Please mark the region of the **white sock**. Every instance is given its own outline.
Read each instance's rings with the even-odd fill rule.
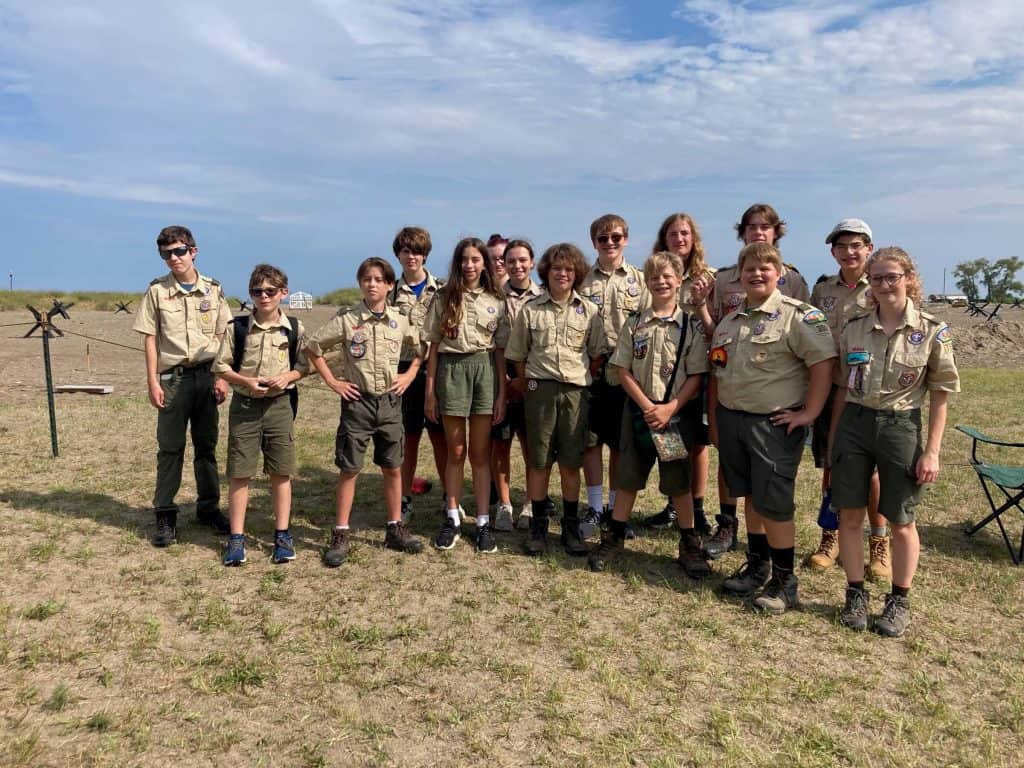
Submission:
[[[336,525],[334,530],[349,530],[349,525]]]
[[[477,527],[483,527],[489,525],[489,514],[482,515],[478,515],[476,518],[476,523]]]
[[[595,486],[588,486],[586,488],[587,501],[590,508],[600,511],[603,506],[603,486],[599,485]]]
[[[609,508],[614,509],[617,491],[615,490],[609,490]]]
[[[447,515],[449,519],[453,520],[457,527],[461,521],[459,508],[454,509],[447,509]]]

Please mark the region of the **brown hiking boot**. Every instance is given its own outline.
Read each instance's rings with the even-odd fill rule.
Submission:
[[[694,530],[680,534],[679,545],[679,555],[677,561],[688,577],[699,580],[706,578],[710,573],[710,568],[702,551],[700,538]]]
[[[389,524],[386,528],[385,548],[412,554],[421,552],[424,546],[421,540],[412,536],[407,532],[403,523],[400,522],[393,525]]]
[[[715,516],[718,525],[713,534],[704,542],[703,549],[708,559],[713,560],[717,559],[728,552],[736,549],[737,543],[737,530],[738,522],[736,517],[720,514]]]
[[[798,588],[798,579],[792,571],[785,571],[773,566],[771,579],[761,592],[753,601],[753,607],[769,615],[780,615],[791,609],[799,607]]]
[[[345,560],[350,548],[350,530],[334,529],[331,544],[324,554],[323,558],[324,564],[328,567],[339,567]]]
[[[892,576],[889,552],[889,540],[887,536],[873,536],[869,536],[869,545],[870,559],[866,571],[866,576],[873,581],[891,581]]]
[[[839,535],[837,530],[822,529],[822,534],[818,549],[806,558],[806,566],[816,570],[827,570],[837,564],[839,553]]]

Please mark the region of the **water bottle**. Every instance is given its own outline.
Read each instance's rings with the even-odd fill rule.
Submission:
[[[829,530],[837,530],[839,525],[838,514],[837,510],[832,506],[832,499],[831,488],[828,488],[823,495],[820,508],[817,523],[822,529]]]

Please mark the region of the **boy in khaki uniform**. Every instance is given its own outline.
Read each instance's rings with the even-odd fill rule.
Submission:
[[[798,604],[797,581],[794,571],[795,512],[795,481],[808,427],[820,412],[828,395],[836,349],[823,312],[782,295],[776,287],[782,264],[777,249],[765,242],[749,244],[740,252],[738,263],[747,295],[744,304],[721,320],[715,330],[709,358],[714,375],[709,390],[710,428],[729,489],[746,498],[745,510],[748,532],[747,564],[723,584],[724,591],[744,597],[764,588],[753,604],[756,608],[776,615]]]
[[[604,325],[606,341],[610,350],[614,349],[621,329],[629,317],[649,307],[650,299],[641,270],[625,262],[623,252],[629,241],[628,225],[622,216],[607,214],[595,220],[590,227],[591,242],[597,253],[597,261],[588,272],[579,288],[579,293],[597,306]],[[590,399],[591,416],[584,462],[588,509],[581,526],[581,535],[586,539],[597,530],[606,511],[610,514],[616,495],[615,475],[619,452],[621,417],[625,399],[616,371],[606,366],[594,376]],[[602,445],[609,447],[609,506],[605,507],[603,501],[603,474]]]
[[[622,452],[618,466],[617,486],[619,490],[607,533],[589,559],[591,570],[604,570],[608,561],[618,557],[624,549],[625,529],[638,492],[646,486],[652,466],[657,460],[660,479],[659,491],[671,498],[680,534],[678,561],[691,578],[704,578],[709,572],[695,528],[688,457],[664,462],[658,456],[650,432],[665,430],[687,402],[699,392],[703,374],[708,370],[707,343],[700,320],[685,312],[679,302],[683,268],[681,257],[671,252],[660,252],[649,257],[644,267],[645,283],[652,297],[652,306],[623,327],[610,362],[616,369],[629,400],[622,414]]]
[[[306,347],[310,364],[342,399],[340,421],[336,438],[335,463],[340,469],[337,485],[336,521],[330,545],[323,556],[326,567],[337,567],[345,561],[350,548],[350,519],[357,478],[362,468],[368,443],[372,440],[374,447],[373,461],[381,467],[385,505],[388,517],[385,544],[387,548],[410,553],[422,551],[422,542],[406,533],[401,515],[401,469],[403,462],[403,439],[401,397],[415,379],[421,362],[421,354],[414,357],[405,373],[398,374],[402,345],[419,349],[419,333],[400,312],[387,304],[387,296],[395,284],[395,274],[390,265],[382,259],[371,257],[358,266],[357,277],[363,297],[361,305],[340,313],[309,338]],[[341,347],[337,377],[324,359],[325,351],[336,346]]]
[[[232,315],[219,281],[201,275],[193,264],[198,251],[192,232],[182,225],[163,228],[157,239],[158,252],[171,270],[166,276],[153,280],[142,299],[134,330],[143,335],[149,401],[158,411],[157,437],[158,453],[156,486],[153,499],[156,529],[152,542],[154,546],[165,547],[175,542],[178,508],[174,500],[180,487],[187,429],[191,426],[197,494],[197,521],[226,534],[229,523],[219,509],[220,492],[215,453],[218,436],[218,404],[224,400],[227,384],[215,383],[210,369]]]
[[[603,323],[594,304],[580,296],[576,290],[588,269],[581,251],[569,242],[550,246],[542,256],[538,269],[545,292],[525,304],[515,318],[505,357],[514,363],[516,370],[516,386],[524,387],[527,428],[527,484],[531,502],[530,535],[525,545],[526,554],[537,555],[545,553],[550,514],[547,496],[552,465],[558,461],[563,495],[562,543],[567,554],[581,556],[586,554],[586,549],[579,537],[579,516],[580,468],[583,462],[592,374],[604,361],[607,350]]]
[[[289,531],[291,500],[291,476],[295,473],[294,414],[289,391],[309,371],[303,347],[304,331],[301,322],[296,321],[296,362],[292,367],[289,332],[292,324],[279,305],[288,294],[288,280],[284,272],[268,263],[255,266],[249,281],[249,294],[255,304],[252,316],[235,318],[231,324],[246,323],[244,347],[238,356],[235,344],[238,331],[226,333],[212,371],[233,387],[233,395],[229,410],[229,432],[227,470],[229,481],[229,512],[230,532],[223,560],[226,567],[245,564],[244,523],[248,500],[250,479],[257,472],[259,453],[263,452],[265,472],[270,476],[272,510],[275,521],[274,547],[271,559],[273,563],[284,563],[295,559],[294,541]],[[233,362],[240,357],[236,372]]]

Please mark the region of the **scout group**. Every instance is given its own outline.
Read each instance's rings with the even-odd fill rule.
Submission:
[[[794,548],[795,480],[808,433],[822,478],[821,543],[806,564],[825,569],[841,561],[848,581],[840,622],[852,629],[900,637],[910,622],[909,592],[920,552],[914,517],[925,486],[937,479],[948,393],[960,391],[949,327],[920,309],[922,285],[914,260],[898,246],[875,249],[867,222],[842,219],[824,238],[839,269],[809,290],[803,276],[779,255],[785,224],[771,206],[757,203],[744,212],[735,229],[743,245],[735,263],[716,271],[707,265],[697,223],[685,212],[666,217],[641,270],[625,261],[628,225],[620,215],[602,215],[589,228],[595,264],[573,243],[552,244],[537,260],[528,240],[466,237],[456,245],[444,280],[425,269],[433,245],[426,229],[403,227],[392,242],[401,274],[386,259],[367,258],[356,271],[362,300],[310,334],[280,307],[289,290],[285,272],[269,264],[256,265],[249,280],[252,314],[233,319],[220,283],[196,271],[196,240],[185,226],[166,227],[157,237],[158,252],[171,271],[150,283],[134,328],[143,335],[149,399],[158,410],[155,546],[174,543],[187,428],[192,428],[198,521],[228,535],[224,565],[246,563],[244,524],[250,483],[262,453],[275,520],[274,563],[296,558],[289,524],[298,379],[315,372],[340,396],[341,414],[336,439],[336,524],[322,562],[335,568],[346,560],[355,487],[369,445],[383,476],[387,549],[420,552],[424,543],[407,533],[420,439],[425,429],[445,492],[443,519],[432,542],[436,550],[452,550],[463,532],[462,486],[468,457],[476,510],[473,545],[479,553],[496,552],[495,531],[528,530],[525,553],[543,555],[556,506],[548,494],[551,470],[557,462],[562,491],[560,542],[568,555],[585,556],[595,572],[622,556],[635,500],[656,461],[666,506],[643,525],[678,528],[680,567],[693,580],[709,576],[709,562],[737,547],[737,501],[743,498],[747,537],[746,563],[720,586],[772,615],[799,605]],[[227,518],[221,513],[217,464],[218,409],[230,389]],[[510,493],[510,450],[516,439],[526,460],[526,501],[515,521]],[[709,471],[709,444],[718,447],[720,513],[712,530],[703,509]],[[865,577],[892,582],[879,614],[872,617]],[[871,530],[867,568],[862,541],[865,515]],[[605,503],[603,445],[609,449]],[[927,434],[920,410],[928,400]],[[581,467],[587,500],[581,510]]]

